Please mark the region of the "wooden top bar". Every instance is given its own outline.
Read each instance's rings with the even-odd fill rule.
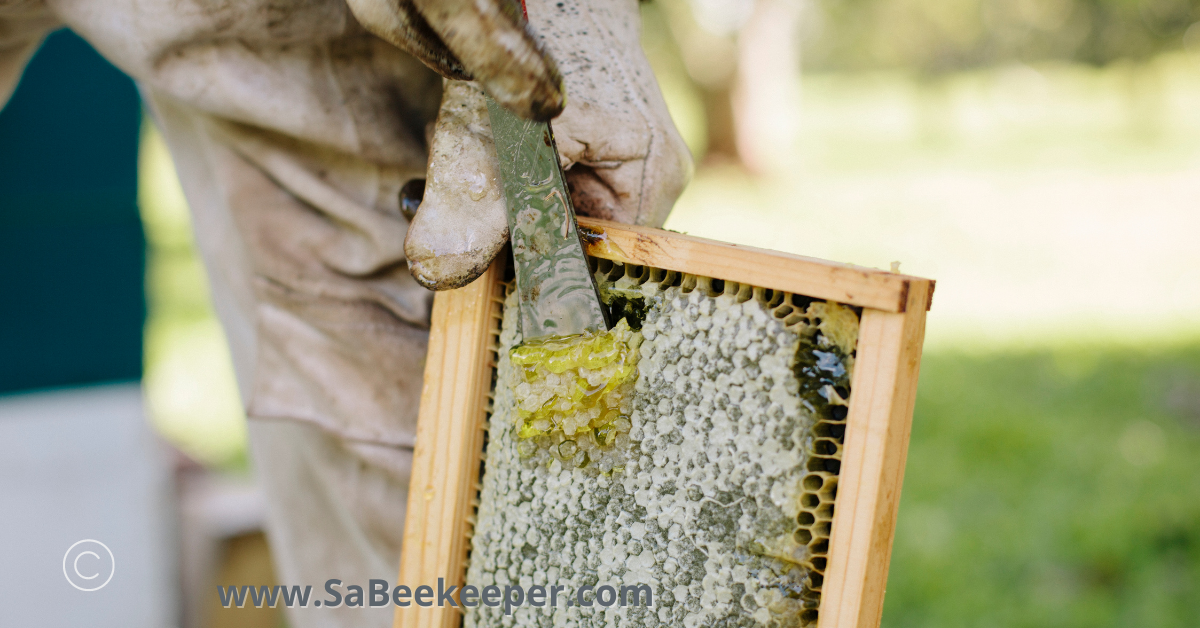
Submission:
[[[904,313],[914,281],[927,284],[930,297],[926,303],[926,311],[930,307],[934,284],[932,280],[875,269],[711,240],[653,228],[621,224],[602,220],[580,217],[578,221],[587,253],[592,256],[617,261],[718,278],[894,313]]]

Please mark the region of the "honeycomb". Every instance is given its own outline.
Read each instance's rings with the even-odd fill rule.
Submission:
[[[814,626],[827,559],[860,315],[851,307],[742,284],[601,260],[594,268],[602,296],[614,315],[625,320],[638,355],[637,372],[627,404],[629,431],[612,444],[622,463],[605,466],[568,464],[575,458],[553,454],[555,447],[530,449],[529,441],[554,435],[523,433],[531,408],[522,406],[529,363],[522,363],[520,334],[514,295],[509,291],[498,336],[497,367],[479,503],[466,581],[478,587],[509,584],[580,587],[652,585],[654,606],[523,606],[506,616],[499,607],[466,608],[465,626]]]
[[[518,453],[536,463],[558,463],[586,470],[590,474],[623,470],[627,452],[633,389],[641,334],[631,330],[626,319],[621,319],[612,330],[567,336],[553,336],[523,343],[510,351],[509,360],[520,375],[515,391],[517,401]]]

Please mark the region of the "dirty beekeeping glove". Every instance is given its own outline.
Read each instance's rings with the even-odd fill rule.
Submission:
[[[562,112],[564,97],[559,73],[554,63],[526,27],[518,0],[347,0],[349,7],[361,24],[374,34],[405,50],[448,79],[478,81],[500,103],[524,118],[545,121]]]
[[[508,239],[507,222],[484,92],[523,118],[543,120],[558,115],[552,125],[577,213],[627,223],[660,226],[693,171],[691,157],[671,120],[640,42],[640,18],[637,0],[528,0],[529,25],[522,20],[518,3],[507,0],[348,0],[354,14],[369,30],[413,54],[446,77],[442,102],[431,143],[427,184],[404,246],[412,275],[428,289],[447,289],[466,285],[484,271]]]

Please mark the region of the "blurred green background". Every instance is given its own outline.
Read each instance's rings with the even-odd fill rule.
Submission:
[[[643,5],[646,47],[677,123],[697,158],[698,172],[666,226],[698,235],[882,268],[899,260],[903,272],[937,278],[883,623],[886,627],[1199,626],[1200,607],[1200,2],[1159,0],[657,0]],[[223,469],[245,466],[245,430],[221,332],[212,315],[183,200],[161,138],[147,125],[142,134],[140,203],[150,246],[146,389],[158,429],[194,457]]]

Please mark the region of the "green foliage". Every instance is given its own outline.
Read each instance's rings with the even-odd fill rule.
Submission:
[[[1043,627],[1136,626],[1140,628],[1195,626],[1200,613],[1200,383],[1200,343],[1163,353],[1122,349],[1079,349],[981,355],[933,353],[924,362],[883,622],[886,628]]]
[[[1190,28],[1200,21],[1200,0],[816,0],[816,19],[811,20],[804,58],[807,67],[818,70],[855,70],[885,68],[909,68],[924,73],[937,73],[1005,63],[1061,60],[1100,65],[1123,59],[1143,60],[1161,52],[1174,50],[1200,39],[1200,28]]]

